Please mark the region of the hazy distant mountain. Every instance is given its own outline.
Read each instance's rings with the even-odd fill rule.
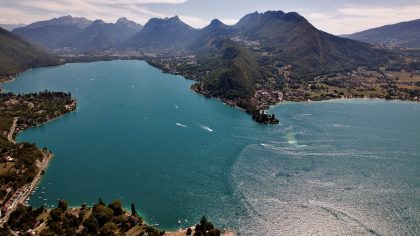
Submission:
[[[133,32],[136,33],[143,29],[143,26],[133,21],[131,21],[124,17],[121,17],[123,18],[118,19],[116,23],[114,25],[119,29],[122,34],[125,34],[124,38],[125,38],[129,35],[131,35],[132,37]],[[125,32],[125,30],[128,30],[128,32]]]
[[[367,42],[374,44],[383,44],[387,46],[401,46],[411,48],[420,48],[420,19],[416,20],[389,25],[371,29],[364,31],[348,35],[343,35],[346,37],[357,40]]]
[[[18,28],[12,31],[23,38],[44,48],[49,50],[67,47],[71,44],[70,43],[77,39],[78,34],[86,27],[92,23],[92,22],[84,18],[74,18],[70,16],[63,16],[65,17],[55,18],[50,20],[37,22],[24,27]]]
[[[205,27],[200,30],[202,34],[206,34],[211,32],[216,33],[223,34],[231,32],[232,28],[232,26],[229,26],[217,19],[213,19],[208,26]]]
[[[40,49],[35,47],[29,43],[23,40],[19,37],[8,31],[4,29],[0,28],[0,76],[8,75],[12,75],[31,68],[44,66],[55,65],[57,64],[57,60],[49,55],[45,52]]]
[[[198,36],[197,38],[190,47],[193,50],[203,52],[208,52],[218,50],[220,49],[220,45],[216,45],[215,43],[217,40],[230,38],[238,34],[238,30],[236,30],[233,26],[229,26],[217,19],[213,19],[209,25],[199,30]]]
[[[335,36],[318,30],[303,17],[296,13],[285,13],[281,11],[269,11],[264,13],[257,12],[246,15],[235,26],[228,26],[218,20],[214,20],[206,27],[202,29],[196,29],[181,21],[178,16],[162,19],[154,18],[149,20],[143,29],[137,24],[124,18],[119,19],[116,23],[106,23],[100,20],[92,22],[83,18],[74,18],[70,16],[57,18],[47,21],[37,22],[22,28],[18,28],[13,31],[28,40],[50,50],[68,47],[82,50],[118,48],[151,49],[157,50],[170,49],[188,49],[197,53],[214,52],[223,53],[222,46],[226,40],[235,41],[238,47],[253,47],[266,54],[270,54],[271,58],[282,63],[292,64],[307,72],[332,71],[353,68],[359,65],[375,65],[383,63],[387,54],[375,48],[368,44]]]
[[[68,15],[69,16],[63,16],[58,18],[54,18],[50,20],[40,21],[31,24],[25,27],[27,29],[32,29],[39,28],[47,26],[66,26],[64,25],[76,26],[79,28],[84,28],[88,26],[93,22],[83,17],[79,18]]]
[[[0,24],[0,27],[9,31],[12,31],[13,29],[26,26],[25,24]]]
[[[173,48],[185,47],[191,43],[197,36],[198,30],[191,27],[180,20],[178,16],[174,16],[176,17],[162,19],[154,18],[149,20],[141,31],[136,34],[127,42],[126,46],[134,48],[152,48],[156,49]]]
[[[76,48],[87,49],[106,49],[113,48],[117,46],[126,41],[141,30],[142,26],[126,19],[127,18],[120,18],[115,24],[111,23],[106,23],[100,20],[97,20],[87,27],[80,32],[76,40],[72,42],[72,46]]]
[[[30,41],[46,49],[50,50],[61,49],[67,47],[84,50],[85,49],[106,49],[114,47],[120,43],[125,41],[142,29],[142,26],[126,19],[127,18],[121,18],[114,24],[110,23],[106,23],[100,20],[90,21],[84,18],[77,18],[69,16],[63,16],[65,17],[56,18],[46,21],[36,22],[28,26],[16,29],[13,32]]]

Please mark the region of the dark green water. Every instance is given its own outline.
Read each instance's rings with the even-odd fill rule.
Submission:
[[[78,100],[78,111],[39,127],[30,129],[18,135],[18,140],[34,142],[53,151],[55,155],[44,178],[30,201],[34,205],[56,205],[57,199],[66,199],[74,206],[95,203],[100,196],[107,202],[119,197],[128,207],[133,201],[149,223],[159,224],[161,229],[175,229],[195,224],[203,214],[219,226],[236,229],[244,235],[300,235],[304,234],[335,235],[351,234],[420,235],[420,105],[415,103],[357,100],[278,105],[272,109],[283,123],[277,126],[265,126],[254,123],[246,114],[212,99],[206,99],[189,90],[190,82],[181,77],[165,74],[141,61],[115,61],[110,62],[79,63],[56,67],[37,69],[23,73],[16,81],[4,85],[6,90],[16,92],[30,92],[47,90],[70,91]]]

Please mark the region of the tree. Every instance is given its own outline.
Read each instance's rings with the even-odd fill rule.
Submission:
[[[192,234],[192,229],[190,228],[188,228],[186,232],[186,235],[188,236]]]
[[[155,236],[160,236],[160,234],[161,232],[155,228],[151,226],[147,226],[145,230],[148,235]]]
[[[57,222],[62,221],[63,212],[62,208],[55,208],[57,209],[52,209],[50,213],[50,216],[51,222]]]
[[[104,201],[103,202],[102,198],[99,198],[98,204],[99,203],[101,205],[105,206],[106,205]]]
[[[102,226],[106,223],[110,221],[114,215],[114,211],[110,208],[102,205],[95,205],[93,211],[93,215],[97,220],[100,226]]]
[[[117,229],[118,231],[118,226],[113,222],[108,222],[101,228],[100,233],[100,235],[113,235],[113,234]]]
[[[208,234],[211,236],[220,236],[221,235],[221,231],[218,229],[212,228],[214,229],[209,230]]]
[[[64,212],[67,210],[68,206],[68,202],[65,200],[59,200],[58,207],[56,208],[61,208],[63,211]]]
[[[202,227],[203,231],[205,231],[207,227],[208,221],[206,217],[204,215],[200,221],[201,229]]]
[[[135,204],[133,202],[131,205],[131,213],[133,216],[137,216],[137,212],[135,208]]]
[[[122,208],[122,204],[120,200],[115,200],[109,204],[108,207],[114,211],[114,215],[117,216],[121,215],[125,212],[124,211]]]
[[[80,224],[80,222],[79,217],[69,213],[66,213],[63,218],[62,222],[62,226],[66,228],[70,228],[74,227],[75,228],[79,226]]]
[[[199,236],[203,235],[210,236],[220,236],[221,233],[220,230],[216,229],[211,222],[210,223],[204,215],[200,221],[200,224],[197,224],[195,230],[194,236]],[[188,234],[188,229],[187,232]]]
[[[96,218],[92,217],[90,217],[84,221],[83,224],[84,228],[85,227],[86,232],[92,235],[96,235],[98,233],[99,229],[99,224]]]

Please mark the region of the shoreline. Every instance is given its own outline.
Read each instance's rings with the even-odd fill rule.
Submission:
[[[402,103],[420,105],[420,101],[407,100],[395,99],[375,98],[371,98],[365,97],[367,98],[338,98],[321,100],[309,101],[283,101],[269,106],[269,110],[278,106],[292,104],[307,104],[322,103],[326,103],[331,102],[329,103],[340,102],[344,103],[348,102],[355,101],[376,102],[374,101],[385,103]]]
[[[17,208],[20,204],[27,205],[28,201],[33,194],[36,188],[41,181],[43,176],[48,168],[50,162],[54,155],[52,152],[45,148],[41,148],[35,144],[35,148],[42,153],[42,160],[36,160],[34,164],[37,169],[36,173],[31,182],[25,184],[19,188],[12,192],[12,195],[7,201],[3,202],[2,211],[5,211],[3,215],[1,215],[0,220],[0,226],[1,226],[8,221],[10,216]],[[75,98],[71,98],[71,104],[65,105],[67,111],[63,114],[58,115],[43,122],[37,123],[34,125],[23,124],[21,127],[17,123],[19,117],[13,117],[13,122],[11,126],[8,134],[6,135],[7,141],[15,145],[16,145],[20,142],[17,142],[17,137],[20,132],[32,128],[38,127],[43,125],[49,122],[62,117],[76,110],[77,105],[77,101]]]
[[[254,121],[261,124],[278,124],[270,121],[280,121],[274,117],[270,119],[271,116],[264,111],[270,111],[272,107],[276,106],[280,104],[289,102],[304,103],[328,101],[332,100],[351,99],[377,99],[387,101],[399,101],[420,103],[420,97],[408,97],[406,98],[400,94],[389,98],[384,95],[378,94],[371,94],[363,96],[356,94],[349,93],[344,95],[332,94],[328,94],[315,98],[309,99],[303,96],[305,94],[290,94],[291,91],[283,91],[279,90],[282,94],[281,101],[274,103],[268,99],[259,100],[260,104],[257,103],[257,107],[248,109],[237,105],[240,103],[251,103],[256,101],[256,95],[260,90],[255,93],[254,97],[246,99],[237,99],[231,100],[218,97],[212,96],[209,91],[204,91],[199,89],[201,82],[193,74],[193,77],[176,70],[176,68],[165,67],[164,65],[145,59],[143,60],[150,65],[158,69],[163,73],[172,75],[181,76],[185,79],[195,81],[195,84],[191,85],[190,89],[199,94],[207,98],[214,98],[231,107],[234,107],[251,115]],[[262,116],[263,121],[259,120]],[[304,91],[308,92],[311,90],[306,90]],[[345,87],[341,87],[344,88],[349,88]]]
[[[63,63],[55,65],[41,67],[31,68],[15,74],[13,75],[7,75],[2,77],[8,77],[12,79],[3,81],[0,78],[0,84],[12,82],[16,80],[18,76],[28,71],[35,69],[63,66],[68,64],[83,63],[107,62],[114,61],[142,61],[166,74],[170,74],[176,76],[180,76],[185,79],[191,81],[198,81],[187,76],[179,72],[175,72],[173,73],[167,68],[162,67],[157,64],[151,62],[144,58],[139,57],[135,58],[128,58],[124,57],[122,58],[115,58],[94,60],[84,61],[67,61]],[[418,100],[408,99],[404,99],[396,98],[388,99],[381,97],[343,97],[339,98],[329,97],[325,97],[320,99],[307,101],[307,99],[286,100],[286,99],[275,104],[268,104],[269,107],[274,106],[286,102],[306,103],[309,102],[318,102],[334,100],[351,99],[377,99],[387,101],[404,101],[411,102],[420,103],[420,97]],[[196,90],[191,87],[189,89],[207,98],[214,98],[231,107],[235,107],[242,111],[246,111],[244,108],[225,102],[223,98],[218,97],[214,97],[205,93]],[[0,88],[0,93],[5,91]]]
[[[19,75],[17,74],[18,75],[10,76],[0,76],[0,94],[1,93],[5,91],[3,87],[1,85],[4,84],[12,82],[16,80],[16,77],[14,77]]]
[[[24,72],[22,72],[14,75],[4,76],[0,76],[0,84],[5,83],[7,83],[12,82],[16,80],[16,76],[20,76],[18,75]]]
[[[16,190],[15,193],[19,192],[20,193],[18,197],[13,201],[11,206],[8,207],[7,211],[0,219],[0,226],[2,226],[7,222],[10,217],[11,213],[15,211],[19,204],[28,205],[26,202],[30,199],[31,196],[34,192],[35,187],[40,183],[42,178],[46,171],[52,158],[54,157],[54,154],[48,150],[45,152],[37,147],[43,154],[43,159],[39,164],[39,169],[33,180],[29,183],[22,187]]]
[[[14,137],[13,141],[16,143],[18,135],[22,132],[26,130],[43,126],[51,122],[53,122],[58,119],[60,119],[66,116],[72,114],[70,113],[76,112],[77,108],[77,101],[78,100],[74,99],[75,104],[75,108],[68,113],[64,114],[61,115],[48,120],[44,122],[38,124],[34,126],[26,127],[25,129],[19,130],[17,132],[15,131]]]

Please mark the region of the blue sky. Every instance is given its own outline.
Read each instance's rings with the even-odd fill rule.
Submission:
[[[355,0],[351,1],[337,0],[253,0],[0,0],[0,23],[23,23],[27,24],[35,21],[44,20],[65,15],[82,16],[92,20],[97,19],[102,19],[108,22],[112,22],[123,16],[142,24],[152,17],[168,17],[177,15],[187,23],[197,28],[205,27],[213,18],[217,18],[228,24],[233,24],[246,14],[257,11],[262,12],[269,10],[281,10],[286,12],[295,11],[306,17],[310,22],[320,29],[333,34],[340,34],[351,33],[370,28],[420,18],[420,0]]]

